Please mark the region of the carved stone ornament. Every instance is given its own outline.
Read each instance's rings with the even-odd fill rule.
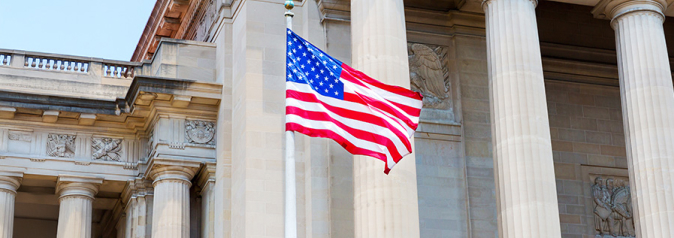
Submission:
[[[215,144],[214,135],[215,137],[215,126],[214,122],[194,120],[186,120],[185,123],[186,138],[189,143],[200,144],[207,144],[211,145]]]
[[[630,237],[635,237],[635,231],[631,199],[629,182],[621,178],[618,178],[597,176],[594,180],[594,183],[591,188],[594,205],[594,224],[597,238]]]
[[[447,109],[451,108],[451,99],[449,73],[446,64],[446,59],[447,51],[446,47],[438,46],[431,46],[423,44],[413,43],[409,43],[408,47],[411,87],[412,90],[420,93],[424,96],[423,103],[424,108]]]
[[[75,140],[77,136],[73,135],[49,134],[47,144],[47,155],[52,157],[73,158],[75,153]]]
[[[122,139],[104,138],[92,138],[92,144],[93,158],[94,160],[113,161],[121,161]]]
[[[27,142],[31,142],[32,140],[32,135],[29,133],[16,132],[10,131],[8,136],[9,140],[22,141]]]

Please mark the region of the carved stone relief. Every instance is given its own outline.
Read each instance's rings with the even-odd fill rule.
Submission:
[[[594,206],[593,210],[594,216],[594,226],[597,238],[630,237],[635,237],[635,232],[629,182],[626,178],[610,176],[595,176],[591,187]]]
[[[75,154],[75,142],[76,136],[74,135],[50,134],[48,134],[47,149],[47,155],[52,157],[73,158]]]
[[[415,43],[409,43],[408,48],[410,72],[411,88],[412,90],[420,93],[424,96],[423,103],[424,108],[443,109],[451,109],[451,86],[449,76],[449,72],[446,61],[447,53],[447,48],[442,46],[437,46]]]
[[[10,131],[8,136],[9,140],[22,141],[27,142],[31,142],[32,140],[32,135],[29,133],[24,133],[20,132]]]
[[[93,158],[94,160],[113,161],[120,161],[122,154],[122,139],[104,138],[92,138],[92,146]]]
[[[214,122],[195,120],[185,120],[185,127],[186,139],[188,143],[200,144],[215,145],[214,135],[215,137],[215,124]]]

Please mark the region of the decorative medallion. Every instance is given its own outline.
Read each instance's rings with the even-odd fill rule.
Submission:
[[[211,145],[215,144],[214,135],[215,137],[215,126],[214,122],[194,120],[185,120],[185,126],[186,136],[187,142],[197,144],[207,144]]]
[[[423,103],[424,108],[447,109],[451,108],[449,71],[446,65],[446,59],[447,51],[446,47],[438,46],[432,46],[424,44],[410,43],[408,47],[411,87],[412,90],[420,93],[424,96]]]
[[[597,176],[594,179],[594,183],[591,188],[594,205],[594,221],[596,237],[600,238],[615,237],[635,237],[635,231],[633,215],[633,209],[631,199],[629,181],[619,178]]]
[[[113,161],[121,161],[122,139],[104,138],[92,138],[92,144],[93,158],[94,160]]]
[[[49,134],[47,144],[47,155],[52,157],[73,158],[75,153],[75,143],[76,135]]]

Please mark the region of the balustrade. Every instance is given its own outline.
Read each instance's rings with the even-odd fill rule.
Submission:
[[[90,63],[88,62],[71,60],[69,59],[56,58],[46,57],[33,56],[25,55],[24,67],[30,68],[50,70],[62,71],[84,73],[88,73]]]
[[[114,64],[103,64],[103,74],[105,77],[122,78],[133,78],[135,74],[134,73],[134,67],[130,65]]]
[[[8,54],[0,53],[0,65],[5,66],[10,65],[12,58],[11,54]]]

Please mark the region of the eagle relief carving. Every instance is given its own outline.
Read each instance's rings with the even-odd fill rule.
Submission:
[[[76,135],[49,134],[48,133],[47,148],[47,155],[52,157],[73,158],[75,153],[75,143]]]
[[[635,237],[635,231],[633,215],[633,210],[630,193],[630,189],[628,181],[623,179],[609,177],[605,178],[598,176],[594,178],[594,183],[591,188],[594,205],[593,214],[594,212],[594,224],[597,238],[612,238]]]
[[[446,47],[436,46],[432,47],[424,44],[410,43],[408,47],[411,85],[412,90],[420,93],[424,96],[423,105],[425,108],[444,109],[450,109],[451,107],[449,71],[445,65]]]
[[[206,144],[211,145],[215,144],[214,135],[215,137],[215,126],[214,122],[195,120],[185,120],[185,127],[186,139],[188,143],[201,144]]]
[[[92,138],[92,146],[93,158],[94,160],[113,161],[121,161],[122,139],[104,138]]]

